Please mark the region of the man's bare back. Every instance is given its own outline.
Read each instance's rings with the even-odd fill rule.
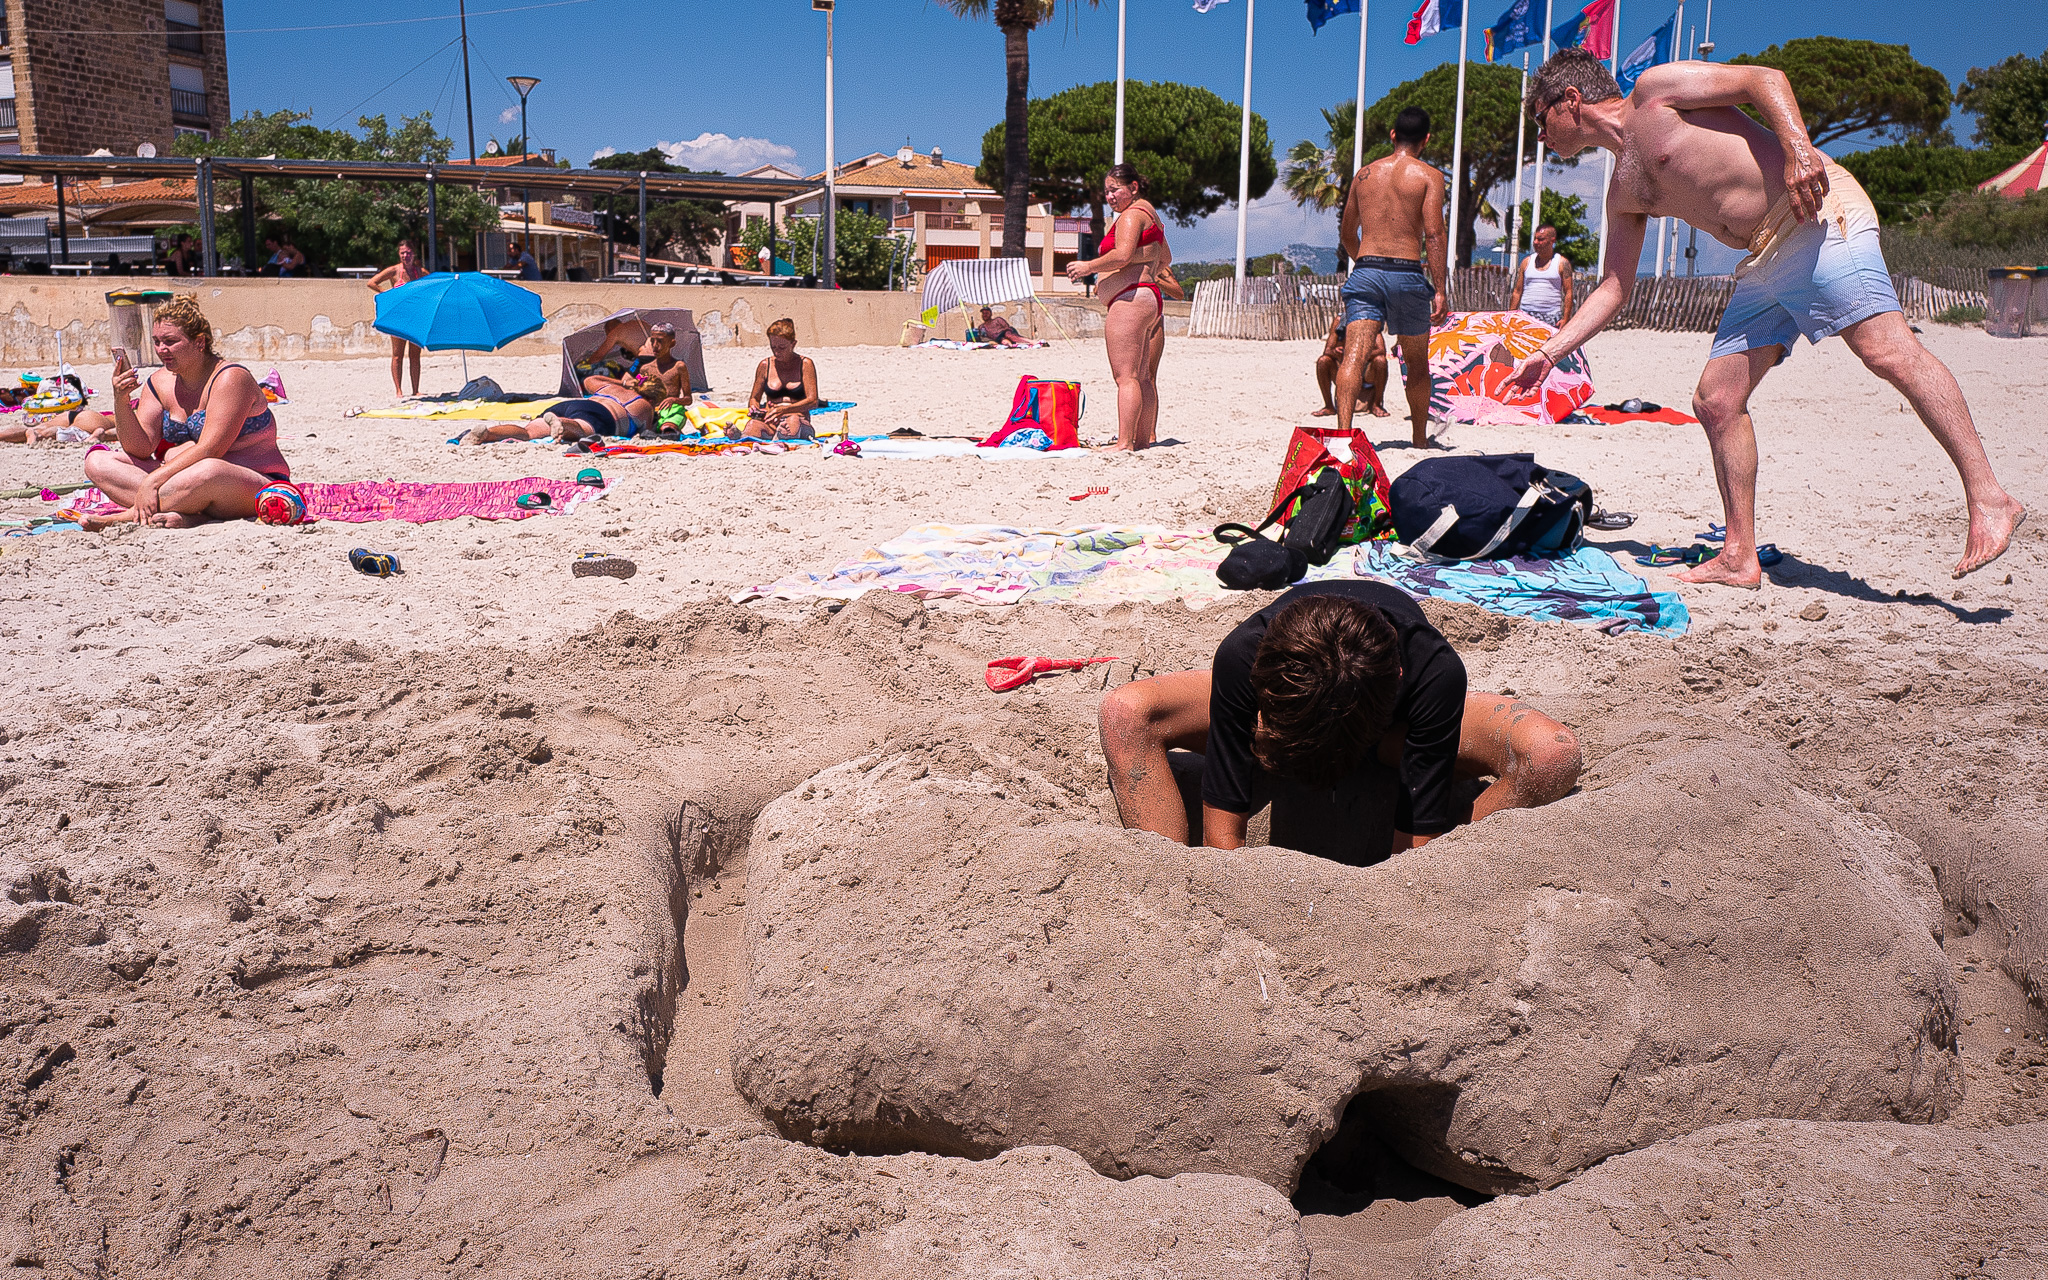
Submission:
[[[1361,169],[1354,180],[1342,221],[1344,253],[1350,258],[1381,257],[1421,261],[1426,237],[1425,209],[1430,192],[1441,192],[1445,181],[1443,172],[1405,152],[1398,151]]]

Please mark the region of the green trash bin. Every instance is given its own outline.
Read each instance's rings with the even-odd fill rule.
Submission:
[[[2028,267],[1988,268],[1987,309],[1986,330],[1994,336],[2013,338],[2027,337],[2029,332],[2029,313],[2034,305],[2033,298],[2037,280],[2043,273]]]
[[[132,368],[157,365],[152,337],[154,309],[173,297],[169,290],[130,288],[110,292],[105,295],[109,308],[109,348],[126,350]]]

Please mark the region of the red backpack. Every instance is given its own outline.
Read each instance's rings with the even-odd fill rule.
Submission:
[[[1008,419],[1001,428],[980,443],[984,447],[995,447],[1015,431],[1027,428],[1041,429],[1050,439],[1054,450],[1080,447],[1078,428],[1085,409],[1085,396],[1078,382],[1040,379],[1026,375],[1019,380]]]

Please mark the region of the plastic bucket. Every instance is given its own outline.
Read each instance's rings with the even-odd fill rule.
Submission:
[[[153,317],[156,306],[168,301],[173,295],[167,290],[123,289],[105,294],[109,307],[109,347],[126,350],[131,368],[156,366],[153,339]]]

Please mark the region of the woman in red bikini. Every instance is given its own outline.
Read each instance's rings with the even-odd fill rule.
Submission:
[[[1152,349],[1155,337],[1163,332],[1163,296],[1157,276],[1168,251],[1158,216],[1142,198],[1144,181],[1130,164],[1120,164],[1107,171],[1104,196],[1118,216],[1103,240],[1098,258],[1076,261],[1067,268],[1070,279],[1077,281],[1098,274],[1097,295],[1108,299],[1105,327],[1106,346],[1118,388],[1119,438],[1110,451],[1134,451],[1156,443],[1157,392]]]
[[[291,479],[277,442],[277,422],[260,387],[245,367],[223,361],[212,348],[213,329],[191,295],[181,295],[156,310],[153,328],[154,349],[165,371],[146,381],[119,360],[113,378],[113,423],[120,447],[96,445],[86,452],[84,475],[110,499],[128,508],[118,515],[80,521],[87,529],[127,522],[163,527],[186,527],[209,520],[248,518],[257,514],[257,497],[266,487]],[[101,425],[102,415],[81,413],[79,425],[93,431]],[[139,406],[129,405],[139,390]]]
[[[373,294],[414,282],[428,274],[423,265],[418,262],[412,241],[402,238],[398,245],[398,263],[380,271],[368,280],[368,287]],[[409,356],[413,397],[419,396],[421,348],[405,339],[392,336],[391,372],[395,396],[403,396],[401,374]]]

